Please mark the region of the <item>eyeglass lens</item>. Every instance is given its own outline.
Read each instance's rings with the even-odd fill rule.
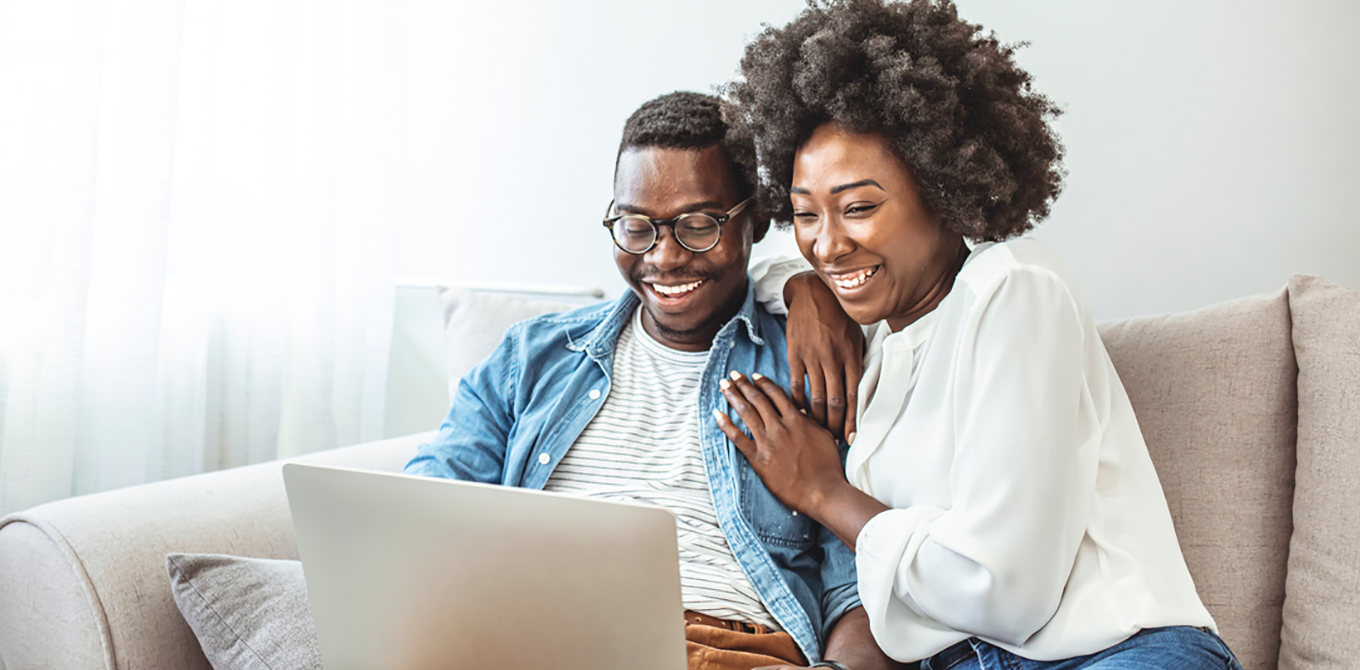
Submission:
[[[681,216],[673,225],[674,234],[679,242],[687,249],[698,252],[707,251],[717,244],[721,228],[716,219],[704,213],[692,213]],[[659,233],[655,225],[645,217],[637,216],[624,216],[614,223],[613,229],[615,239],[621,248],[631,252],[640,253],[649,249]]]

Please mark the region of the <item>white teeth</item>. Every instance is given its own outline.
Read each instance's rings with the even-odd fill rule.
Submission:
[[[659,284],[651,284],[652,288],[662,295],[671,296],[682,294],[693,290],[703,283],[703,280],[691,283],[675,286],[667,286]]]
[[[832,281],[840,288],[848,289],[855,288],[862,285],[877,272],[878,267],[864,269],[852,274],[832,277]]]

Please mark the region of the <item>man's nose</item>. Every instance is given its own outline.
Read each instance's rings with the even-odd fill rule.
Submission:
[[[655,246],[645,254],[644,260],[649,264],[654,266],[663,272],[669,271],[684,266],[693,258],[693,252],[683,247],[676,239],[673,227],[669,226],[661,226],[658,230],[658,237]]]

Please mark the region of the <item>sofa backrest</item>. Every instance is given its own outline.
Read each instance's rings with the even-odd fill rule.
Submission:
[[[1182,550],[1203,602],[1214,617],[1223,637],[1248,670],[1275,669],[1279,650],[1294,491],[1296,424],[1296,370],[1287,291],[1281,290],[1268,295],[1235,300],[1188,313],[1123,320],[1101,324],[1101,335],[1132,403],[1167,498]]]

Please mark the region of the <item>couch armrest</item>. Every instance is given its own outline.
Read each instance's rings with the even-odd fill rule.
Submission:
[[[107,669],[210,669],[193,634],[173,602],[165,567],[165,555],[170,552],[217,553],[266,558],[297,558],[297,550],[281,474],[282,460],[263,464],[144,485],[50,503],[0,519],[0,669],[19,670],[34,668]],[[294,461],[398,472],[420,444],[431,440],[433,432],[307,455]]]

